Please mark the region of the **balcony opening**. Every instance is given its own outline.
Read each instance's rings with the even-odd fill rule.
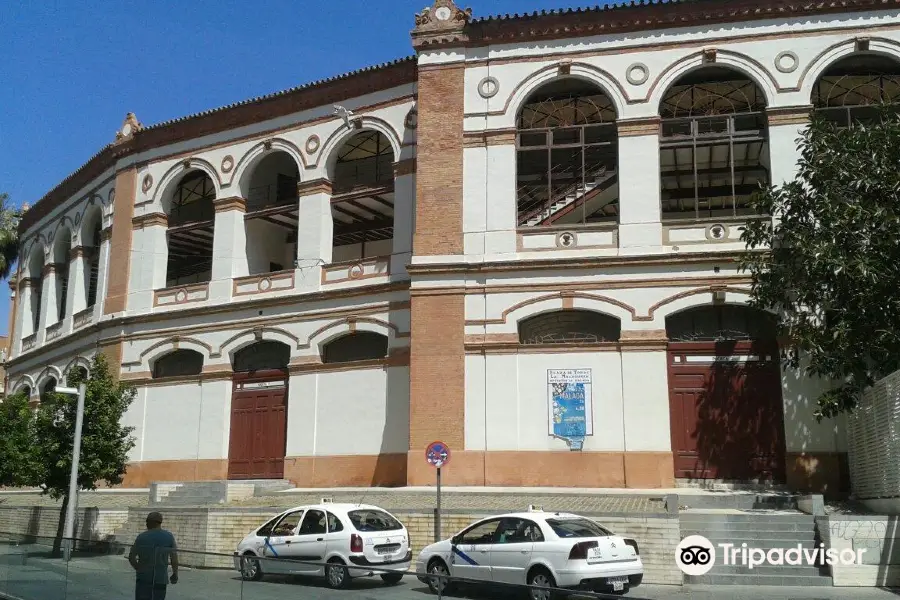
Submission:
[[[216,192],[214,184],[210,177],[202,171],[193,171],[184,176],[177,186],[169,202],[167,239],[168,243],[168,256],[166,278],[166,287],[195,283],[209,282],[211,278],[215,214],[214,203]]]
[[[273,151],[261,159],[252,169],[247,190],[245,225],[246,233],[246,252],[249,275],[265,274],[293,268],[297,252],[297,239],[299,212],[298,192],[297,188],[300,176],[298,165],[291,155],[283,151]]]
[[[539,88],[526,101],[518,118],[517,129],[517,210],[519,227],[605,223],[616,223],[618,219],[619,190],[617,176],[618,145],[615,107],[607,94],[596,85],[579,79],[565,78],[553,81]]]
[[[52,323],[48,318],[48,325],[57,322],[63,321],[66,316],[71,244],[72,237],[69,229],[65,228],[58,230],[54,241],[53,260],[55,264],[56,308],[55,320]]]
[[[333,246],[332,251],[332,262],[338,262],[391,255],[393,250],[394,208],[394,150],[386,136],[378,131],[362,131],[351,138],[339,149],[333,172],[332,191]]]
[[[770,181],[768,135],[765,95],[753,80],[734,70],[718,67],[704,67],[680,77],[666,92],[660,106],[661,127],[660,152],[662,218],[666,220],[735,217],[753,214],[747,205],[753,194]]]
[[[839,60],[829,67],[816,82],[813,88],[811,102],[817,115],[824,116],[827,120],[846,128],[854,123],[863,123],[878,118],[880,106],[884,104],[895,104],[900,102],[900,61],[880,55],[862,53],[851,55]]]

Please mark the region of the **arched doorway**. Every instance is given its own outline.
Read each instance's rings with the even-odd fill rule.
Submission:
[[[228,478],[232,480],[261,479],[282,479],[284,474],[284,461],[286,450],[288,371],[290,356],[290,346],[276,341],[259,341],[234,353],[232,363],[234,370],[229,453]]]
[[[773,315],[747,306],[731,305],[709,305],[692,308],[672,315],[666,319],[671,433],[676,479],[714,479],[730,481],[783,483],[785,479],[785,430],[776,321]]]

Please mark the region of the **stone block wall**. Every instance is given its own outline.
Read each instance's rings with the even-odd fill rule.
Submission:
[[[849,566],[836,564],[831,567],[834,586],[847,587],[900,586],[900,518],[885,516],[848,516],[820,517],[816,519],[816,527],[822,542],[828,547],[838,551],[847,550],[865,550],[862,555],[862,564]]]

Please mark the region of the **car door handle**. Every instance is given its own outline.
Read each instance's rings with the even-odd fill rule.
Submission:
[[[324,541],[324,538],[317,538],[317,541]]]
[[[524,549],[520,551],[523,554],[528,554],[529,552],[528,550],[524,550]]]
[[[287,540],[286,539],[285,544],[291,544],[291,540]]]

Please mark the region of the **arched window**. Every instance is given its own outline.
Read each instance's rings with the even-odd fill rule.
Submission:
[[[183,284],[208,282],[211,278],[215,209],[214,204],[216,192],[213,182],[207,174],[201,171],[194,171],[184,176],[177,186],[170,200],[168,211],[168,236],[167,287]]]
[[[202,354],[196,351],[188,349],[179,349],[160,357],[154,362],[153,371],[153,378],[200,375],[203,368],[204,358]]]
[[[745,341],[760,340],[771,341],[777,339],[777,318],[770,313],[747,306],[737,305],[708,305],[688,309],[666,317],[666,328],[668,340],[675,342]]]
[[[67,386],[76,388],[79,383],[88,381],[89,376],[89,372],[83,365],[74,365],[67,371],[66,378]]]
[[[738,72],[723,67],[705,67],[682,76],[664,94],[660,108],[661,125],[660,154],[662,218],[667,219],[692,219],[739,216],[749,214],[747,206],[752,195],[769,181],[768,137],[765,95],[755,82]]]
[[[249,275],[276,272],[292,268],[297,255],[297,241],[299,217],[298,191],[299,167],[294,158],[286,152],[276,150],[260,159],[246,176],[247,211],[245,216],[246,248]]]
[[[335,339],[325,345],[322,352],[322,359],[324,363],[343,363],[367,360],[384,359],[388,353],[388,337],[374,332],[360,331],[348,334]]]
[[[290,361],[291,348],[282,342],[263,340],[239,350],[233,356],[233,371],[238,372],[248,372],[268,370],[286,370]]]
[[[18,387],[16,393],[24,395],[27,398],[31,398],[32,390],[30,386],[26,385],[21,385],[23,386]]]
[[[49,377],[41,387],[40,396],[41,403],[45,403],[50,401],[50,394],[53,394],[55,392],[57,385],[57,380],[53,377]]]
[[[517,125],[517,210],[519,227],[607,222],[616,222],[618,217],[617,144],[616,111],[608,95],[596,85],[575,78],[564,78],[546,84],[531,94],[520,112]]]
[[[345,142],[337,152],[337,157],[333,170],[332,218],[334,227],[332,256],[335,262],[390,255],[393,249],[394,206],[395,200],[393,163],[395,159],[393,147],[385,135],[377,131],[362,131]]]
[[[55,265],[56,289],[56,321],[61,321],[65,318],[67,307],[68,282],[71,246],[71,232],[68,228],[57,231],[54,247],[53,258]]]
[[[102,214],[100,208],[94,207],[86,216],[82,231],[83,243],[86,254],[86,272],[84,277],[86,308],[90,308],[96,305],[97,300],[100,254],[102,219]]]
[[[561,310],[541,314],[525,319],[519,323],[519,336],[521,344],[568,344],[614,342],[619,340],[621,331],[621,322],[617,318],[597,312],[584,310]]]
[[[900,61],[879,55],[861,53],[848,56],[831,65],[814,84],[811,100],[816,113],[845,128],[855,122],[864,122],[878,116],[878,105],[900,103]]]
[[[26,324],[31,326],[31,331],[23,331],[23,337],[36,333],[39,330],[40,316],[42,308],[43,266],[44,263],[42,247],[36,245],[31,254],[29,261],[27,272],[27,276],[30,281],[30,293],[31,299],[30,306],[25,307],[30,311]]]

